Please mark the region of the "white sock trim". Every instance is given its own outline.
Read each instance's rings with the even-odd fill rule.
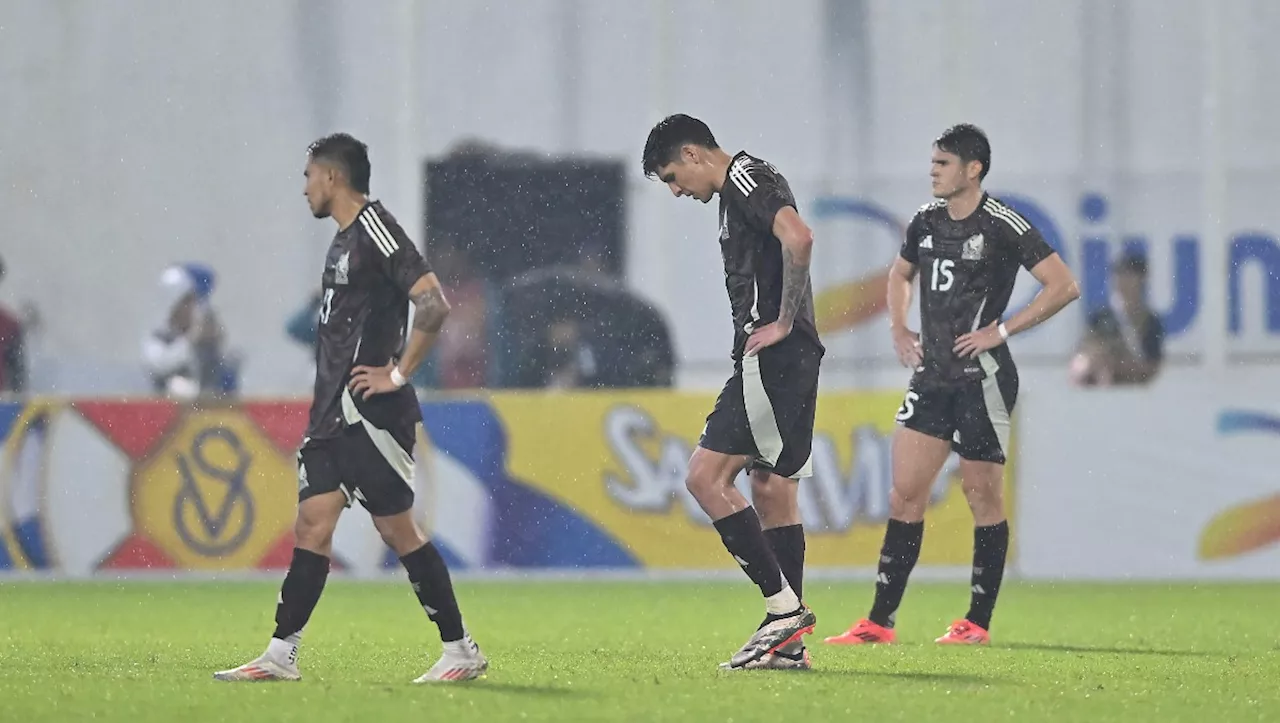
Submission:
[[[779,593],[765,598],[767,613],[775,615],[784,615],[794,612],[800,608],[800,601],[788,583]]]

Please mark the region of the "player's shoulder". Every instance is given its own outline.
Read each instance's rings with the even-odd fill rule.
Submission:
[[[979,210],[994,227],[1017,236],[1022,236],[1033,228],[1032,224],[1008,204],[996,197],[987,194],[984,198]]]
[[[940,213],[944,213],[946,208],[946,201],[943,199],[936,199],[919,207],[911,219],[911,225],[931,224],[938,217]]]
[[[731,196],[746,198],[762,185],[786,185],[785,179],[775,166],[765,160],[750,154],[745,151],[740,151],[731,159],[726,187],[730,189]]]
[[[371,200],[360,212],[357,217],[357,224],[362,238],[378,247],[384,254],[389,255],[395,251],[406,237],[404,230],[393,216],[379,200]]]

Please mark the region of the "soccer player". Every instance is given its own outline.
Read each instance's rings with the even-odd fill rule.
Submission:
[[[316,351],[316,378],[308,428],[298,455],[299,505],[295,524],[296,546],[277,601],[275,630],[265,653],[244,666],[214,674],[225,681],[298,680],[297,653],[303,629],[321,596],[330,567],[332,537],[340,514],[358,498],[385,542],[399,555],[420,604],[439,629],[444,649],[442,657],[415,682],[458,681],[480,677],[488,662],[465,629],[445,562],[412,517],[414,468],[413,449],[422,414],[413,387],[405,383],[430,349],[450,309],[437,278],[399,224],[380,202],[368,199],[370,171],[366,145],[348,135],[338,133],[318,140],[308,148],[305,195],[315,218],[333,218],[339,228],[325,259]],[[410,299],[414,306],[412,329],[405,344]]]
[[[820,361],[825,352],[815,328],[809,273],[812,233],[800,216],[787,181],[769,164],[742,151],[732,156],[720,148],[706,123],[686,115],[672,115],[651,129],[642,155],[644,175],[662,180],[676,197],[690,196],[706,204],[719,195],[719,238],[735,333],[733,351],[734,373],[722,390],[689,463],[687,487],[713,521],[728,551],[765,596],[766,616],[756,631],[722,668],[810,668],[810,662],[801,637],[813,631],[817,617],[802,601],[804,538],[797,502],[797,480],[811,474],[811,450]],[[753,498],[760,514],[734,486],[735,477],[745,468],[750,470]]]
[[[873,606],[868,617],[825,642],[836,644],[891,643],[895,640],[894,620],[922,544],[924,514],[931,488],[951,450],[959,454],[963,489],[975,520],[970,609],[935,642],[947,644],[982,644],[990,642],[989,629],[1004,570],[1009,537],[1002,490],[1012,411],[1018,391],[1018,374],[1006,340],[1048,319],[1080,295],[1073,274],[1036,228],[1008,206],[985,193],[981,184],[991,168],[991,149],[985,133],[971,124],[950,127],[933,144],[931,177],[935,201],[921,208],[910,222],[902,248],[891,269],[888,296],[893,345],[900,361],[915,371],[896,419],[900,426],[893,439],[891,513],[881,551]],[[1019,266],[1027,268],[1042,287],[1029,305],[1004,321]],[[913,282],[919,270],[921,335],[909,330],[906,323]]]

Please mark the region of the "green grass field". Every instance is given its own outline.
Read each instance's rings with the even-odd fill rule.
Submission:
[[[758,596],[745,580],[739,583],[461,582],[458,587],[469,625],[493,662],[486,680],[440,688],[409,685],[439,653],[438,637],[405,584],[332,582],[309,627],[300,659],[305,680],[291,684],[228,684],[211,681],[210,672],[246,661],[260,652],[270,632],[277,585],[260,583],[0,583],[0,719],[7,721],[413,721],[593,720],[674,721],[976,720],[1095,721],[1280,721],[1280,585],[1130,586],[1009,584],[1003,593],[989,649],[939,649],[930,642],[967,606],[964,584],[913,584],[899,619],[899,646],[832,650],[819,641],[866,611],[871,584],[812,582],[807,596],[819,617],[819,632],[809,640],[816,668],[809,672],[721,672],[715,667],[743,642],[761,616]]]

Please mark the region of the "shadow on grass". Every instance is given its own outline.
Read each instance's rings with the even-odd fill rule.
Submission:
[[[863,677],[923,682],[976,684],[999,684],[1004,682],[1001,678],[962,673],[952,673],[921,671],[898,671],[849,669],[841,670],[817,669],[804,672],[804,676],[854,678]]]
[[[993,647],[1014,650],[1075,653],[1140,655],[1187,657],[1212,657],[1213,653],[1202,651],[1178,650],[1147,648],[1125,648],[1105,646],[1072,645],[1037,643],[1002,643]]]
[[[561,697],[565,698],[590,696],[588,692],[571,688],[545,685],[510,683],[486,680],[479,680],[439,687],[454,690],[460,690],[533,696],[538,697]]]

